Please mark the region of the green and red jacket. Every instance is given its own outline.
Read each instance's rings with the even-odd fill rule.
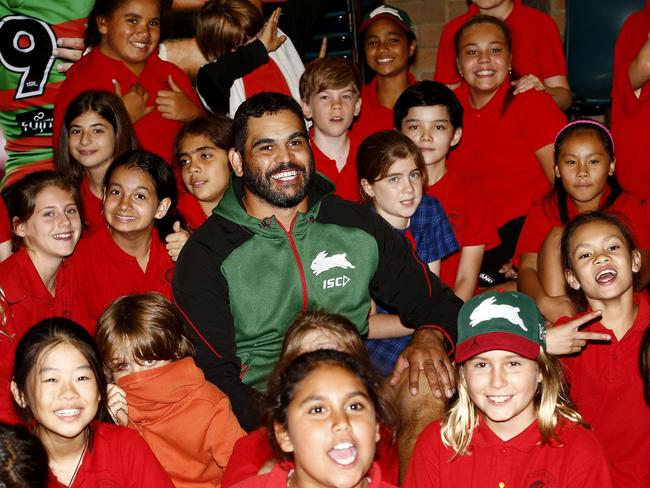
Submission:
[[[341,199],[331,194],[335,187],[318,173],[308,197],[309,205],[307,213],[298,213],[289,229],[285,229],[273,216],[260,220],[249,215],[242,205],[243,187],[240,178],[233,177],[229,188],[213,214],[185,245],[177,263],[173,279],[173,298],[195,334],[196,360],[208,379],[228,394],[242,426],[249,429],[259,426],[255,408],[249,399],[250,387],[264,391],[269,374],[279,357],[285,332],[300,311],[318,309],[347,316],[363,336],[367,334],[371,295],[379,301],[397,309],[403,323],[414,328],[426,326],[439,328],[453,346],[456,334],[456,317],[462,302],[416,257],[410,243],[368,208]]]

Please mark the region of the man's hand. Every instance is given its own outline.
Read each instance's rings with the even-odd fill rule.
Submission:
[[[170,74],[168,77],[168,83],[171,89],[158,91],[155,102],[158,110],[165,119],[175,120],[183,122],[188,122],[201,115],[201,109],[177,86]]]
[[[611,341],[611,336],[605,333],[585,332],[580,332],[579,328],[592,320],[600,318],[603,313],[600,311],[594,311],[579,317],[565,324],[551,327],[547,329],[546,344],[546,349],[549,354],[558,355],[574,354],[580,352],[586,345],[588,341]]]
[[[80,38],[59,38],[57,41],[57,48],[53,50],[53,55],[58,58],[70,62],[57,65],[57,71],[61,73],[66,73],[75,62],[80,60],[84,52],[85,48],[84,39]]]
[[[394,386],[398,384],[405,370],[408,369],[409,385],[409,390],[412,395],[418,395],[419,374],[423,371],[435,397],[441,399],[445,396],[451,399],[455,391],[455,381],[454,368],[444,347],[445,338],[439,330],[425,328],[417,330],[414,334],[410,344],[403,350],[398,359],[392,376],[390,380],[390,385]]]
[[[134,124],[141,118],[154,110],[154,105],[147,106],[149,95],[140,83],[135,83],[127,93],[123,95],[121,87],[117,80],[113,79],[112,81],[116,95],[121,98],[128,112],[131,123]]]

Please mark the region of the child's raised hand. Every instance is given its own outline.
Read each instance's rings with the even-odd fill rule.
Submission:
[[[546,87],[540,79],[536,76],[532,74],[528,74],[523,76],[518,80],[516,80],[511,83],[515,88],[514,95],[520,94],[533,89],[537,91],[546,91]]]
[[[455,391],[455,383],[454,368],[444,347],[444,335],[435,329],[421,329],[414,332],[412,341],[402,352],[397,361],[389,385],[394,386],[399,383],[405,369],[408,369],[409,390],[412,395],[418,395],[419,375],[423,372],[435,397],[439,399],[452,397]]]
[[[168,84],[171,90],[161,90],[157,92],[155,102],[158,110],[165,119],[175,120],[183,122],[188,122],[201,115],[202,111],[178,86],[174,81],[170,74],[168,77]]]
[[[167,244],[166,243],[166,248],[169,255],[174,263],[178,258],[180,252],[190,236],[189,232],[181,228],[180,222],[176,221],[173,225],[173,232],[167,235],[165,239]]]
[[[263,44],[268,52],[272,52],[278,49],[286,40],[288,36],[284,35],[278,37],[277,33],[279,20],[281,12],[281,8],[277,7],[264,25],[259,35],[259,39]]]
[[[322,39],[318,58],[321,59],[326,57],[328,40],[327,36],[325,34]]]
[[[109,383],[107,387],[107,405],[109,413],[115,423],[121,426],[126,427],[128,423],[128,405],[126,399],[126,394],[123,389],[112,383]]]
[[[578,331],[580,327],[595,319],[601,318],[602,311],[593,311],[570,321],[565,324],[555,326],[547,328],[546,343],[546,349],[549,354],[558,355],[564,355],[578,353],[585,347],[588,341],[611,341],[611,335],[605,333],[585,332]]]
[[[122,90],[120,85],[116,79],[112,80],[114,88],[115,94],[121,98],[128,112],[130,121],[134,123],[144,116],[152,112],[155,105],[147,106],[149,95],[140,83],[134,83],[131,88],[126,94],[122,94]]]

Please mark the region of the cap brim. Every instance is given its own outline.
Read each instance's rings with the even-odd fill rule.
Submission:
[[[370,18],[369,18],[362,22],[361,26],[359,28],[359,32],[362,33],[372,24],[379,19],[384,18],[391,20],[397,24],[402,30],[408,34],[412,32],[410,28],[402,21],[394,15],[387,13],[382,13]]]
[[[513,352],[526,358],[533,360],[539,356],[540,348],[540,344],[534,342],[520,335],[506,332],[491,332],[472,337],[458,344],[456,349],[455,360],[457,363],[461,363],[481,353],[493,350],[503,350]]]

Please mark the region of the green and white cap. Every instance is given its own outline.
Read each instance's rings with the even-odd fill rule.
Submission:
[[[466,302],[461,308],[458,318],[458,335],[455,359],[457,363],[461,363],[481,353],[492,350],[503,350],[510,351],[530,359],[535,359],[539,356],[540,346],[545,350],[545,342],[546,331],[543,318],[533,300],[527,295],[517,292],[491,292],[476,296]]]
[[[370,12],[365,16],[359,28],[359,32],[362,33],[374,22],[382,18],[386,18],[393,21],[403,30],[408,34],[409,32],[414,38],[416,34],[414,25],[411,20],[408,14],[405,10],[389,5],[381,5]]]

